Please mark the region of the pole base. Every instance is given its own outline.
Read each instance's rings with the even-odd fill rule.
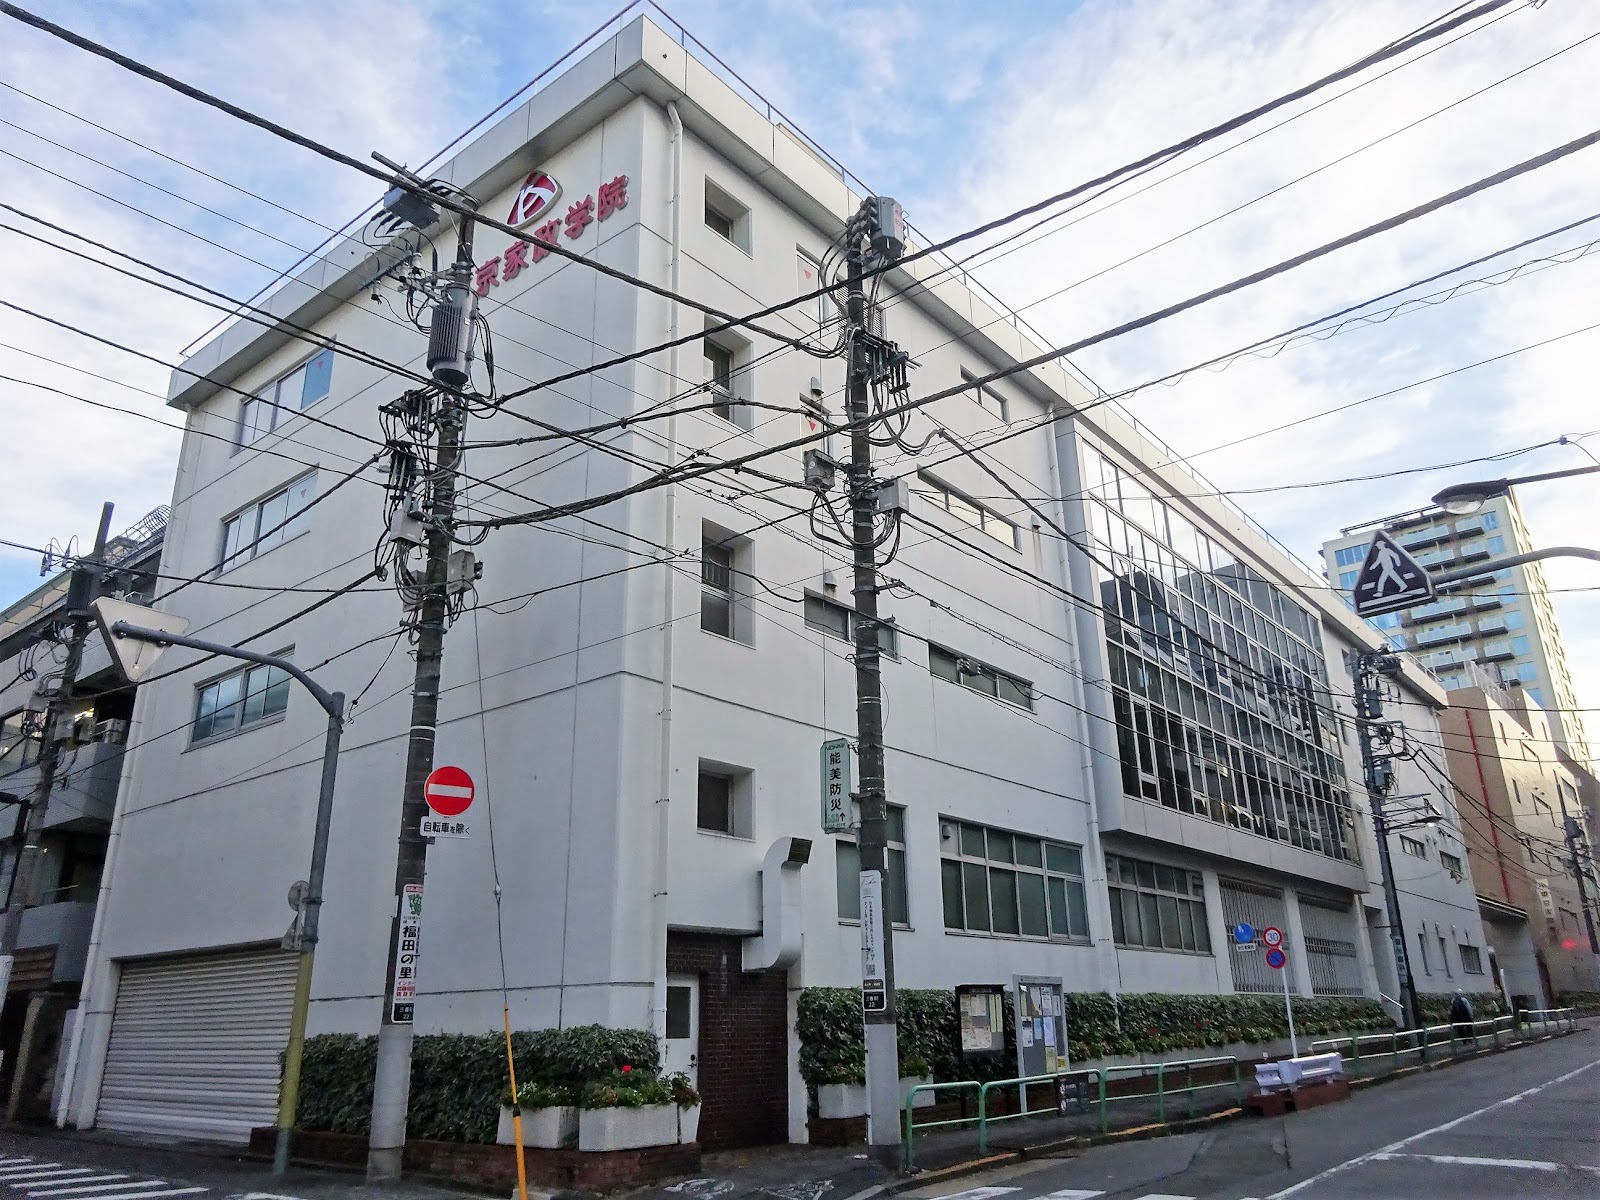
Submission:
[[[383,1184],[396,1182],[402,1178],[402,1164],[403,1148],[370,1149],[367,1163],[366,1180],[367,1184]]]

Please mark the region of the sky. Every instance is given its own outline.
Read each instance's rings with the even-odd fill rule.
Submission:
[[[1084,0],[1080,3],[839,0],[675,0],[671,16],[856,175],[901,200],[918,229],[935,238],[955,234],[1209,126],[1356,59],[1453,8],[1447,0]],[[1486,22],[1276,114],[973,260],[975,273],[1056,345],[1093,333],[1412,207],[1600,128],[1600,7],[1571,0],[1515,3]],[[1600,280],[1599,221],[1505,255],[1416,295],[1473,280],[1444,299],[1132,396],[1125,407],[1309,563],[1341,527],[1418,507],[1447,482],[1589,465],[1584,448],[1551,444],[1506,460],[1397,476],[1393,472],[1511,452],[1600,429]],[[0,201],[234,295],[253,292],[375,199],[372,181],[6,20],[0,49]],[[222,4],[168,0],[67,0],[40,8],[53,20],[349,153],[419,163],[590,33],[610,9],[521,2],[444,6],[412,0],[302,0]],[[169,364],[220,314],[0,227],[7,270],[0,298],[149,356],[140,357],[5,307],[0,315],[0,538],[36,546],[91,536],[102,499],[115,501],[119,528],[169,499],[181,420],[164,402]],[[1129,387],[1589,216],[1600,208],[1600,148],[1596,146],[1252,289],[1075,356],[1074,363],[1110,392]],[[1549,564],[1559,610],[1582,702],[1600,705],[1600,594],[1596,563],[1569,558]],[[1596,545],[1592,478],[1528,486],[1520,493],[1536,545]],[[37,584],[38,555],[0,547],[0,604]],[[0,226],[41,229],[0,208]]]

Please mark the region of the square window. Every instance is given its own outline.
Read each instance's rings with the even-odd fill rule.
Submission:
[[[733,835],[735,833],[733,781],[731,777],[701,770],[698,779],[697,810],[697,827],[702,830]]]
[[[806,624],[841,640],[851,641],[851,611],[844,606],[814,595],[807,594],[804,599],[804,616]]]
[[[708,178],[704,184],[704,223],[709,230],[749,254],[752,250],[750,209]]]

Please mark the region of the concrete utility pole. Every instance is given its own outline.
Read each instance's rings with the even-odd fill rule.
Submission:
[[[441,301],[434,313],[428,360],[436,378],[450,389],[437,397],[437,444],[433,470],[426,480],[426,567],[416,629],[415,673],[394,890],[395,899],[377,1050],[367,1170],[369,1184],[400,1179],[408,1111],[418,946],[401,944],[402,927],[420,924],[428,842],[419,831],[427,810],[423,787],[433,767],[444,637],[449,617],[448,578],[462,432],[467,413],[460,389],[468,382],[463,371],[435,363],[442,353],[462,369],[470,354],[473,313],[473,221],[464,216],[459,227],[456,257]]]
[[[1586,872],[1580,850],[1583,840],[1582,824],[1576,816],[1569,814],[1564,793],[1560,796],[1565,836],[1571,860],[1572,871],[1576,881],[1587,934],[1592,954],[1600,955],[1600,939],[1597,939],[1596,928],[1587,893]]]
[[[1365,784],[1370,799],[1398,981],[1404,1027],[1412,1029],[1421,1028],[1420,1014],[1394,879],[1384,802],[1394,783],[1393,769],[1388,765],[1395,755],[1379,751],[1376,742],[1383,715],[1382,690],[1384,678],[1398,674],[1401,666],[1397,657],[1382,651],[1369,651],[1359,654],[1355,695]]]
[[[39,842],[48,812],[49,802],[61,761],[63,741],[67,741],[75,688],[86,638],[94,620],[91,606],[101,587],[113,505],[107,501],[103,506],[93,553],[73,565],[66,606],[70,629],[65,641],[67,653],[56,691],[47,705],[37,780],[28,803],[21,844],[14,870],[11,897],[0,932],[0,1000],[6,995],[18,944],[24,911],[33,892],[39,861]]]
[[[858,837],[860,864],[860,916],[863,954],[863,1002],[870,1145],[891,1156],[901,1142],[898,1049],[892,923],[885,909],[887,858],[887,819],[881,688],[876,517],[878,512],[875,482],[872,475],[870,377],[873,366],[868,344],[867,305],[862,285],[864,228],[852,231],[847,247],[847,316],[849,355],[846,407],[851,429],[851,458],[846,476],[852,515],[855,673],[857,689],[860,827]],[[863,207],[869,228],[877,228],[870,216],[876,206],[870,198]]]

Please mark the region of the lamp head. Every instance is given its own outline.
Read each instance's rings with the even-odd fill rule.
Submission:
[[[1505,494],[1509,486],[1509,479],[1501,479],[1489,481],[1477,481],[1449,486],[1435,494],[1432,499],[1433,503],[1448,512],[1457,515],[1469,515],[1479,511],[1488,500]]]

